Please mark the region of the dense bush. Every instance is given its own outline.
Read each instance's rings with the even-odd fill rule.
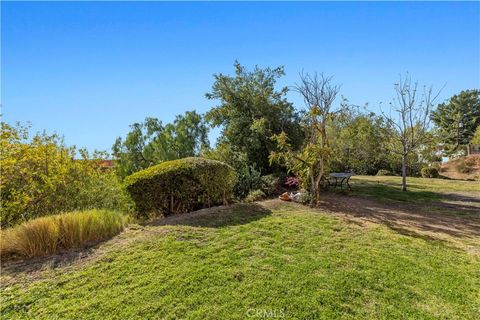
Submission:
[[[257,170],[255,166],[249,165],[245,163],[245,165],[241,166],[236,170],[237,178],[236,182],[233,188],[233,193],[238,199],[242,199],[246,197],[250,192],[250,191],[259,189],[262,185],[261,172]]]
[[[393,175],[392,172],[388,171],[390,170],[383,169],[379,169],[376,175],[377,176],[389,176]]]
[[[309,204],[311,201],[311,195],[308,191],[304,190],[303,189],[300,193],[300,203],[305,204]]]
[[[469,156],[465,157],[465,164],[469,167],[473,169],[474,167],[479,166],[480,166],[480,157],[474,156]]]
[[[437,168],[431,167],[425,167],[421,169],[421,176],[424,178],[438,178],[439,176],[439,172]]]
[[[285,175],[280,173],[275,173],[277,174],[272,174],[266,175],[261,177],[261,189],[265,194],[266,196],[270,196],[279,194],[282,192],[283,188],[283,183],[285,179]]]
[[[469,173],[471,170],[470,166],[468,165],[464,159],[460,159],[456,166],[456,170],[460,173]]]
[[[0,255],[3,257],[10,257],[14,256],[27,258],[53,254],[59,251],[82,246],[95,241],[109,238],[119,233],[124,227],[127,220],[126,216],[117,212],[104,210],[91,210],[80,212],[72,212],[33,219],[17,226],[1,231]]]
[[[127,210],[129,206],[129,200],[113,170],[101,166],[107,154],[101,153],[95,153],[92,157],[84,150],[79,150],[82,159],[75,159],[77,152],[76,147],[66,147],[58,135],[35,134],[31,139],[28,132],[30,128],[21,125],[11,126],[2,122],[1,127],[1,148],[2,152],[0,160],[1,173],[0,192],[2,197],[1,206],[1,227],[10,226],[36,217],[68,211],[98,208],[117,210]]]
[[[250,191],[262,188],[261,173],[255,165],[248,164],[247,154],[232,150],[230,145],[226,144],[218,144],[216,149],[204,151],[202,155],[206,158],[223,162],[231,166],[235,171],[237,177],[233,189],[233,196],[238,199],[243,199],[248,195]]]
[[[245,202],[253,202],[261,200],[265,198],[266,196],[266,194],[261,190],[257,189],[250,192],[245,199]]]
[[[208,159],[193,157],[164,162],[128,176],[125,180],[126,187],[136,205],[137,214],[143,218],[151,215],[187,212],[198,208],[225,203],[231,196],[233,186],[235,182],[235,173],[232,167],[222,162]]]

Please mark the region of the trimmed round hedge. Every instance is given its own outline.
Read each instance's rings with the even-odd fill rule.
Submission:
[[[236,177],[234,169],[223,162],[196,157],[191,157],[171,161],[167,161],[138,172],[126,177],[125,182],[126,188],[135,203],[138,216],[143,217],[160,214],[164,215],[187,212],[201,208],[225,203],[231,198],[232,190]]]
[[[438,169],[431,167],[425,167],[421,169],[421,176],[424,178],[438,178],[439,176],[439,174]]]

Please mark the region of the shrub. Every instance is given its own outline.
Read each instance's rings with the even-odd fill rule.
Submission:
[[[465,164],[469,167],[474,167],[478,165],[479,167],[480,165],[480,157],[470,156],[465,158]]]
[[[128,210],[129,202],[128,197],[114,171],[110,169],[105,169],[102,164],[106,158],[106,154],[97,152],[90,156],[86,151],[64,146],[61,138],[56,135],[37,134],[30,138],[28,132],[30,128],[19,125],[11,126],[2,122],[1,127],[1,149],[0,166],[2,170],[0,189],[2,200],[0,204],[1,216],[1,227],[9,227],[27,220],[47,215],[76,210],[95,209],[107,209],[123,211]],[[82,159],[75,159],[78,150]]]
[[[90,210],[81,212],[73,212],[37,218],[23,223],[23,224],[1,231],[1,238],[0,253],[1,257],[16,256],[25,257],[29,258],[53,254],[60,250],[80,247],[93,241],[101,240],[109,238],[117,234],[122,231],[127,220],[126,216],[120,213],[114,211],[100,210]]]
[[[392,174],[392,172],[388,170],[384,169],[379,169],[376,175],[377,176],[391,176]]]
[[[431,167],[425,167],[421,169],[421,176],[424,178],[437,178],[439,177],[439,173],[438,169]]]
[[[292,188],[296,189],[299,188],[300,184],[300,179],[298,177],[292,176],[290,176],[286,178],[284,185],[288,188]]]
[[[125,179],[126,188],[135,203],[138,217],[148,217],[152,214],[166,214],[186,212],[200,208],[224,203],[231,197],[232,189],[235,182],[235,173],[232,167],[222,162],[208,159],[193,157],[164,162],[160,164],[132,174]]]
[[[279,174],[272,174],[266,175],[261,177],[261,189],[265,194],[266,196],[270,196],[278,194],[280,194],[282,190],[282,183],[284,179],[284,175],[283,177],[282,174],[278,173]]]
[[[460,173],[469,173],[471,169],[467,163],[466,163],[464,159],[460,159],[457,165],[456,166],[457,171]]]
[[[440,172],[442,167],[442,163],[437,161],[431,163],[431,167],[436,169]]]
[[[266,194],[261,190],[257,189],[250,192],[245,199],[246,202],[252,202],[261,200],[265,198],[266,196]]]
[[[105,238],[109,238],[113,236],[123,229],[126,219],[120,219],[120,215],[107,211],[103,211],[93,210],[95,211],[74,212],[63,214],[58,216],[59,239],[60,247],[67,248],[77,247],[89,242]]]
[[[261,173],[254,164],[249,164],[247,154],[237,151],[232,150],[230,145],[225,143],[221,143],[213,150],[207,150],[202,153],[202,156],[208,159],[220,161],[229,165],[234,169],[237,178],[233,188],[233,196],[239,199],[244,199],[250,191],[261,188],[262,183],[261,180]]]
[[[235,196],[241,199],[245,198],[249,193],[251,191],[260,188],[262,185],[261,172],[257,170],[255,166],[246,164],[240,167],[236,170],[237,178],[236,182],[233,188],[233,192]]]
[[[310,204],[311,202],[311,195],[308,191],[304,190],[301,191],[300,199],[300,203],[305,204]]]

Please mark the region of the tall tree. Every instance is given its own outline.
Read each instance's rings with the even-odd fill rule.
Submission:
[[[210,99],[218,99],[220,103],[206,114],[206,118],[213,127],[223,127],[218,143],[226,143],[230,145],[233,151],[245,153],[249,164],[254,165],[264,173],[271,171],[268,159],[269,153],[273,150],[274,144],[270,137],[283,131],[288,133],[294,145],[298,145],[301,138],[301,131],[298,117],[291,103],[286,100],[285,96],[288,90],[286,87],[276,90],[275,86],[278,79],[284,75],[283,66],[274,69],[268,68],[262,69],[256,66],[252,72],[247,70],[238,62],[234,62],[235,76],[220,74],[213,75],[215,79],[211,92],[205,95]]]
[[[445,103],[439,104],[436,111],[432,112],[432,119],[438,129],[438,134],[439,138],[444,145],[445,153],[450,155],[456,152],[463,146],[467,145],[472,138],[477,127],[480,126],[480,90],[465,90],[452,97]]]
[[[396,97],[391,104],[391,112],[393,109],[394,115],[382,113],[384,118],[394,131],[390,141],[389,147],[390,151],[399,154],[402,159],[402,192],[408,191],[406,181],[408,157],[420,147],[425,141],[427,137],[427,131],[429,123],[429,114],[440,92],[434,94],[432,87],[424,87],[421,93],[418,92],[418,82],[413,82],[408,74],[404,80],[401,76],[399,83],[395,84]]]
[[[146,118],[143,123],[135,123],[130,126],[131,130],[127,135],[125,139],[118,137],[112,148],[114,158],[117,163],[117,171],[122,178],[135,172],[161,162],[171,160],[192,156],[196,156],[200,154],[201,150],[209,147],[207,135],[208,129],[201,115],[193,111],[189,111],[182,115],[178,115],[173,122],[163,126],[161,122],[155,118]]]
[[[313,75],[301,73],[301,82],[295,86],[295,90],[300,93],[304,100],[307,107],[303,126],[305,134],[305,139],[303,144],[298,151],[292,150],[291,145],[288,140],[288,135],[284,132],[274,137],[277,144],[278,150],[271,153],[270,160],[285,163],[290,170],[298,174],[304,182],[308,181],[307,187],[312,195],[311,200],[311,205],[316,206],[320,199],[320,184],[325,175],[326,163],[331,153],[331,149],[327,133],[327,124],[332,118],[335,113],[333,110],[333,104],[339,92],[340,86],[332,84],[331,78],[324,75],[315,73]]]

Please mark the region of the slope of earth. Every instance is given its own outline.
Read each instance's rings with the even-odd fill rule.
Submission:
[[[471,248],[479,245],[478,216],[469,211],[460,212],[438,211],[438,217],[458,219],[446,227],[447,221],[433,221],[421,204],[404,204],[396,200],[395,205],[372,197],[331,193],[324,196],[321,208],[313,209],[301,205],[274,200],[209,209],[156,221],[146,226],[134,225],[115,238],[89,250],[27,262],[18,262],[3,266],[1,292],[2,297],[1,314],[4,319],[218,319],[235,319],[279,317],[289,319],[429,319],[438,318],[461,319],[477,319],[480,308],[480,256]]]
[[[441,175],[450,179],[465,180],[474,180],[480,178],[480,155],[469,155],[469,156],[453,159],[441,165],[440,173]],[[467,169],[466,172],[459,172],[458,168],[462,166],[464,163]]]

